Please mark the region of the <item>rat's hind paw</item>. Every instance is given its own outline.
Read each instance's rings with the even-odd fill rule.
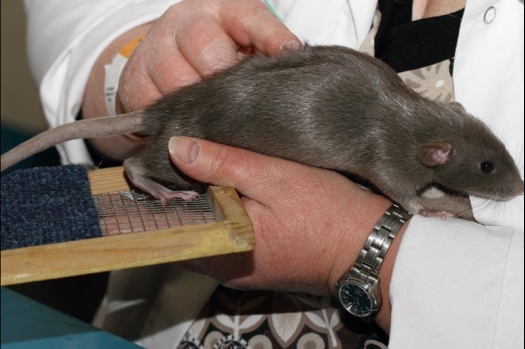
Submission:
[[[194,191],[188,191],[180,190],[174,191],[164,187],[163,188],[170,192],[165,192],[163,193],[163,197],[166,201],[167,200],[178,198],[182,199],[186,201],[190,201],[201,195]],[[164,203],[166,202],[161,198],[157,198],[159,199]]]
[[[145,176],[139,171],[135,170],[137,169],[131,158],[124,161],[124,168],[129,179],[135,186],[148,194],[161,201],[164,206],[168,200],[179,198],[187,201],[191,201],[200,195],[197,192],[184,190],[171,190],[160,184]]]
[[[164,206],[168,200],[179,198],[189,202],[199,196],[198,192],[193,191],[175,190],[171,190],[160,184],[150,179],[150,178],[138,176],[131,181],[139,188],[162,202]]]
[[[172,190],[146,177],[143,177],[140,181],[140,187],[135,181],[134,184],[138,187],[155,198],[161,201],[163,205],[166,205],[167,201],[173,199],[179,198],[186,201],[190,201],[194,199],[200,195],[196,191],[179,190]]]

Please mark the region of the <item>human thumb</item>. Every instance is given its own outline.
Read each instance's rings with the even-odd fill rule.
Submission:
[[[258,195],[274,178],[272,174],[283,165],[284,160],[266,156],[241,149],[215,143],[201,139],[185,137],[172,137],[169,142],[169,151],[171,159],[178,169],[195,180],[216,185],[231,186],[247,196]]]

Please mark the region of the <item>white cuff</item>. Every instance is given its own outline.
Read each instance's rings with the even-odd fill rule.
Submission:
[[[497,227],[484,227],[476,223],[457,219],[445,220],[415,216],[411,220],[402,241],[395,263],[390,290],[392,305],[392,323],[389,349],[431,348],[501,348],[494,343],[508,343],[508,338],[516,343],[523,343],[523,281],[524,277],[523,258],[523,232]],[[517,346],[500,346],[511,349]],[[507,338],[502,337],[503,332]]]

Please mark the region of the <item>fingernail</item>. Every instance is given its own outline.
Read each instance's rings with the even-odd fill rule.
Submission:
[[[194,163],[199,155],[200,151],[200,146],[198,142],[190,138],[182,137],[172,137],[169,141],[169,150],[170,154],[176,158],[176,160],[181,162],[185,164],[190,164]]]
[[[280,51],[286,50],[289,51],[298,50],[301,46],[301,44],[294,40],[288,40],[281,44],[280,49]]]

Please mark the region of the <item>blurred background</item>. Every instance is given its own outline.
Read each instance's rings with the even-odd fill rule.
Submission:
[[[33,135],[47,129],[47,124],[39,100],[38,91],[30,73],[26,55],[26,39],[24,2],[20,0],[1,0],[1,7],[1,149],[2,153]],[[18,165],[17,168],[57,163],[57,152],[53,149],[34,157]]]
[[[26,24],[23,0],[1,0],[1,148],[1,154],[47,128],[47,123],[44,116],[39,99],[38,91],[30,73],[26,53]],[[53,308],[86,322],[90,322],[105,291],[107,279],[107,273],[101,273],[91,275],[15,285],[8,288],[25,295]],[[34,156],[16,165],[13,169],[59,164],[58,153],[53,148]]]

